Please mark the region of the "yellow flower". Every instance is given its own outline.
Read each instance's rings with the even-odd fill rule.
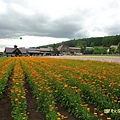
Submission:
[[[107,120],[111,120],[111,118],[107,118]]]
[[[103,113],[102,113],[98,116],[103,116],[105,114]]]
[[[68,87],[67,83],[66,85],[65,83],[64,88]]]
[[[57,118],[57,120],[62,120],[59,118]]]
[[[15,98],[15,101],[18,101],[18,98]]]

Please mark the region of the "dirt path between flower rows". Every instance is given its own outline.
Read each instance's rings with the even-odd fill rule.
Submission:
[[[13,120],[11,113],[12,109],[11,101],[10,97],[11,93],[10,92],[11,84],[11,80],[13,73],[12,71],[11,74],[9,78],[8,77],[8,82],[6,88],[5,86],[5,90],[3,94],[3,98],[0,98],[0,120]],[[46,120],[46,118],[44,114],[40,112],[37,111],[37,107],[39,106],[37,106],[35,98],[33,96],[32,89],[31,89],[29,84],[27,80],[27,78],[25,78],[25,87],[26,91],[27,105],[27,113],[29,113],[28,116],[28,120]],[[61,107],[59,103],[57,103],[58,111],[56,112],[60,112],[63,115],[69,117],[64,120],[77,120],[76,118],[68,113],[67,110],[62,107]]]
[[[11,115],[11,109],[12,109],[10,96],[10,92],[11,80],[11,75],[8,79],[7,86],[5,87],[5,91],[3,93],[3,98],[0,98],[0,120],[13,120],[12,116]]]
[[[3,97],[1,98],[0,99],[0,120],[14,120],[11,113],[12,111],[12,107],[11,100],[10,95],[11,97],[11,93],[10,91],[12,82],[13,70],[12,71],[10,76],[9,76],[7,84],[3,93]],[[38,105],[37,107],[36,100],[33,96],[32,89],[31,89],[26,77],[25,78],[25,84],[26,94],[27,104],[27,108],[28,120],[46,120],[45,114],[42,113],[37,111]],[[58,104],[57,103],[58,111],[58,112],[62,113],[62,114],[67,116],[68,118],[65,120],[77,120],[76,118],[71,115],[63,108]]]
[[[29,112],[29,116],[28,114],[29,119],[27,120],[46,120],[45,115],[43,113],[39,112],[37,112],[37,106],[35,98],[33,96],[32,89],[31,89],[29,84],[28,81],[26,81],[25,88],[27,91],[26,90],[27,105],[27,112]],[[61,106],[60,103],[57,103],[56,105],[57,109],[57,113],[58,112],[62,115],[68,117],[63,119],[65,120],[79,120],[77,118],[69,114],[66,109]],[[89,105],[90,110],[90,114],[94,114],[94,106],[89,104],[88,107]],[[102,120],[106,120],[108,116],[106,115],[104,115],[100,118],[102,118]],[[97,112],[98,116],[100,114],[98,110]]]
[[[27,113],[29,112],[28,116],[28,120],[46,120],[46,118],[44,114],[40,112],[37,111],[37,107],[39,106],[37,106],[35,98],[33,96],[32,89],[31,89],[29,84],[28,81],[26,81],[25,86],[26,91],[27,105]],[[0,99],[0,120],[13,120],[12,116],[11,115],[12,108],[11,104],[10,93],[11,95],[10,91],[11,83],[12,74],[14,73],[12,73],[8,80],[8,83],[3,94],[4,95],[3,98]],[[58,102],[56,106],[58,108],[57,112],[61,113],[63,115],[68,117],[63,120],[78,120],[78,119],[68,113],[67,110],[62,107],[61,106]],[[93,109],[92,111],[93,107],[93,106],[91,107],[90,105],[90,109],[92,110],[90,113],[94,114],[93,113]],[[106,116],[101,119],[105,120]]]
[[[46,118],[44,114],[40,112],[37,111],[37,107],[39,106],[37,106],[35,98],[33,96],[32,89],[31,89],[29,84],[27,80],[27,79],[26,77],[26,82],[25,87],[26,91],[27,105],[27,112],[29,112],[28,117],[29,119],[27,120],[46,120]],[[57,104],[56,107],[58,108],[57,112],[61,113],[63,115],[69,117],[64,119],[65,120],[79,120],[77,119],[73,116],[68,113],[67,110],[65,110],[62,106],[61,108],[60,104]]]
[[[44,114],[40,112],[37,111],[37,106],[35,98],[33,96],[32,89],[31,89],[29,84],[27,80],[25,86],[26,91],[27,105],[27,106],[28,120],[46,120],[46,118]]]
[[[62,107],[61,106],[58,102],[56,106],[58,108],[57,112],[61,113],[63,115],[68,117],[66,118],[63,119],[65,120],[79,120],[77,118],[71,115],[67,112],[67,110]]]

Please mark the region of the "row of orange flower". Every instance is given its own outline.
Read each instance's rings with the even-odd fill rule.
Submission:
[[[0,63],[3,62],[9,58],[6,57],[0,57]]]
[[[42,67],[42,61],[37,64],[35,63],[37,59],[34,61],[33,62],[31,58],[30,61],[28,60],[27,59],[25,63],[23,64],[27,66],[27,67],[30,66],[29,70],[32,69],[32,75],[33,73],[35,74],[31,76],[36,76],[34,75],[42,73],[42,79],[39,79],[39,77],[36,81],[38,85],[39,84],[42,88],[43,84],[38,83],[41,81],[42,83],[47,84],[52,91],[51,93],[54,95],[55,99],[56,100],[66,107],[70,113],[77,117],[79,119],[83,120],[87,119],[85,120],[93,119],[94,117],[88,113],[87,108],[83,108],[82,105],[84,104],[81,99],[80,96],[80,89],[76,87],[76,89],[74,90],[70,88],[67,87],[67,84],[64,84],[61,80],[61,79],[65,79],[60,77],[57,74],[52,71],[52,73],[49,67],[44,65],[46,64],[44,63]],[[47,89],[45,88],[44,88],[45,90]],[[44,82],[45,80],[45,83]],[[76,95],[73,95],[74,94]]]
[[[120,66],[119,64],[103,62],[94,61],[94,62],[90,61],[86,61],[64,60],[66,59],[61,60],[57,59],[39,58],[21,57],[23,58],[15,58],[16,62],[14,70],[14,74],[12,78],[11,92],[12,94],[11,98],[13,106],[13,112],[12,113],[16,120],[22,117],[22,118],[27,120],[26,109],[26,100],[24,86],[23,88],[24,82],[24,76],[23,71],[19,62],[21,59],[22,66],[29,79],[29,83],[33,90],[34,94],[36,98],[39,109],[46,113],[46,118],[49,119],[53,118],[54,120],[59,119],[57,120],[64,119],[58,111],[58,114],[55,106],[57,101],[61,102],[62,105],[67,108],[69,112],[76,116],[78,118],[85,119],[89,119],[93,116],[86,115],[88,114],[86,110],[89,110],[88,104],[84,103],[89,103],[95,106],[97,110],[101,112],[100,116],[104,115],[104,109],[119,109],[120,105],[120,88],[119,90],[120,84],[119,82],[120,78]],[[3,64],[0,64],[1,68],[4,68],[0,75],[1,80],[0,81],[2,87],[4,82],[6,87],[6,82],[9,75],[14,64],[14,59],[10,58],[0,62]],[[116,113],[111,113],[107,115],[114,119],[119,120],[120,114]],[[19,111],[24,108],[24,112]],[[98,113],[93,114],[98,117]],[[1,82],[3,77],[5,80]],[[20,104],[22,100],[24,104]],[[15,117],[18,113],[19,117]],[[20,96],[20,102],[18,99]],[[16,93],[20,90],[21,92]],[[81,113],[81,116],[78,114]],[[85,116],[89,116],[88,118]],[[9,69],[8,71],[7,66]],[[107,118],[110,119],[112,118]]]
[[[11,95],[12,111],[12,116],[14,120],[27,120],[28,118],[26,108],[27,110],[26,99],[26,92],[24,87],[25,83],[25,79],[24,81],[25,78],[23,70],[20,64],[19,58],[13,58],[17,61],[15,61],[15,65],[13,71],[13,75],[11,77],[11,85],[8,87],[10,87]]]
[[[6,86],[7,86],[8,78],[11,73],[11,71],[14,65],[14,61],[10,59],[5,59],[7,58],[3,59],[5,58],[1,59],[0,64],[0,70],[1,68],[0,73],[0,99],[3,95],[3,92]]]
[[[93,104],[103,113],[105,108],[115,109],[119,109],[120,98],[119,90],[120,92],[119,86],[120,74],[119,69],[120,71],[120,65],[118,64],[111,63],[107,63],[87,61],[81,61],[67,60],[47,59],[43,58],[45,59],[33,58],[29,58],[34,67],[41,69],[47,77],[49,72],[49,74],[51,79],[54,78],[57,80],[59,79],[59,81],[69,87],[72,86],[72,87],[76,86],[82,90],[82,96],[84,96],[86,101],[87,102]],[[109,115],[115,119],[119,118],[119,114],[116,114],[112,113]]]
[[[28,80],[29,83],[31,88],[32,88],[34,96],[36,99],[37,104],[38,106],[38,110],[44,113],[45,113],[46,117],[47,120],[60,120],[60,118],[58,114],[57,113],[57,112],[54,99],[53,92],[50,88],[48,84],[49,84],[48,81],[47,81],[42,73],[42,71],[38,72],[35,70],[34,63],[28,64],[31,62],[29,61],[24,61],[22,58],[21,62],[24,70],[27,76]]]

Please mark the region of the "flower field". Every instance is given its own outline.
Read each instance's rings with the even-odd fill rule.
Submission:
[[[69,120],[120,120],[120,64],[95,61],[85,60],[87,61],[79,60],[57,59],[53,58],[23,57],[14,57],[12,58],[0,58],[0,65],[1,69],[0,74],[0,100],[4,99],[4,92],[7,85],[10,91],[8,95],[11,101],[11,115],[13,120],[29,120],[32,113],[27,109],[29,106],[27,98],[27,92],[29,91],[25,86],[27,82],[31,89],[33,96],[29,97],[34,98],[37,105],[37,113],[42,112],[45,116],[45,120],[64,120],[62,119]],[[68,113],[64,114],[59,108],[61,106]],[[74,119],[70,117],[74,115]],[[0,119],[2,118],[0,114]],[[57,105],[60,104],[60,106]],[[0,106],[1,108],[1,103]]]

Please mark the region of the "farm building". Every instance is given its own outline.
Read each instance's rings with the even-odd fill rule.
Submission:
[[[46,55],[52,55],[53,51],[53,49],[49,47],[47,48],[39,48],[41,49],[34,48],[30,48],[26,49],[27,51],[27,55],[32,56],[36,56],[41,55],[39,56]]]
[[[26,50],[23,46],[23,48],[17,48],[17,45],[14,45],[14,48],[12,48],[6,47],[4,53],[8,56],[22,56],[26,55]]]
[[[37,56],[41,55],[39,56],[48,55],[55,55],[55,50],[54,52],[53,48],[50,47],[46,48],[39,48],[41,49],[33,48],[29,48],[21,47],[23,48],[18,48],[17,45],[14,45],[14,48],[12,48],[6,47],[4,52],[6,55],[7,56],[27,56],[25,55],[30,56]],[[74,47],[69,47],[69,46],[64,44],[64,45],[59,46],[57,49],[57,55],[76,55],[80,54],[81,50],[80,48]]]
[[[64,44],[64,45],[59,46],[58,48],[59,54],[64,55],[77,55],[81,53],[81,48],[75,47],[69,47],[69,46]]]
[[[83,52],[86,54],[91,54],[92,52],[93,47],[86,47],[85,51]]]
[[[54,52],[52,48],[50,47],[46,48],[40,48],[40,51],[41,55],[53,55],[53,51]]]
[[[117,49],[119,47],[116,45],[112,45],[111,44],[110,49],[112,48]]]
[[[59,53],[59,54],[64,55],[70,55],[70,50],[69,46],[64,44],[64,45],[59,46],[57,49]]]
[[[75,47],[70,47],[69,46],[71,55],[79,55],[81,52],[81,48]]]
[[[38,49],[34,48],[29,48],[21,47],[23,48],[18,48],[17,45],[14,45],[14,48],[6,47],[4,52],[6,55],[7,56],[27,56],[25,55],[29,56],[33,56],[44,55],[52,55],[53,49],[51,48],[42,48]]]
[[[40,50],[35,48],[28,48],[27,50],[26,48],[27,55],[30,56],[36,56],[40,55]]]

